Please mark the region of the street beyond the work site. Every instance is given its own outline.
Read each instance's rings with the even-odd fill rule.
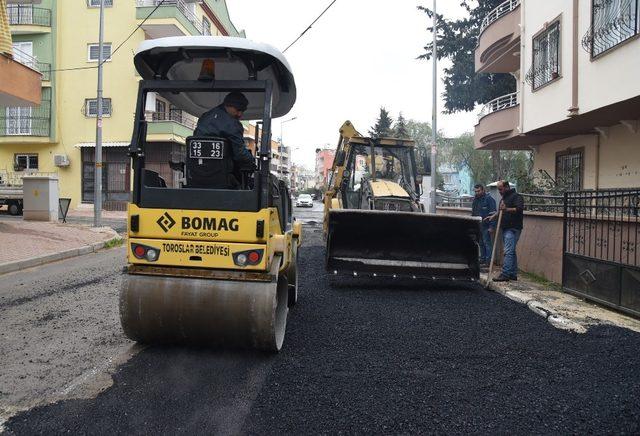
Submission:
[[[185,347],[139,346],[125,338],[118,323],[118,291],[125,259],[123,247],[4,276],[0,287],[2,372],[0,376],[0,417],[7,434],[105,434],[168,433],[267,434],[395,433],[591,433],[604,429],[612,433],[637,433],[640,429],[637,416],[640,396],[640,333],[610,325],[593,325],[583,334],[557,329],[524,305],[482,288],[461,289],[451,285],[411,287],[363,280],[331,286],[325,270],[321,204],[295,212],[305,224],[300,259],[300,293],[298,305],[290,311],[285,344],[280,353]]]

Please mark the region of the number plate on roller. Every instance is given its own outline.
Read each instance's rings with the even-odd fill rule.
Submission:
[[[189,143],[189,157],[197,159],[224,159],[224,141],[208,140],[194,140]]]

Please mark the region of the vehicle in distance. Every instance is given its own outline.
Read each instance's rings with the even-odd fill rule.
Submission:
[[[302,194],[297,198],[296,203],[296,207],[313,207],[313,200],[310,194]]]

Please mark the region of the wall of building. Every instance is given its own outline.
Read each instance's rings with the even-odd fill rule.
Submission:
[[[522,232],[517,247],[518,266],[519,270],[534,274],[556,283],[562,283],[562,256],[563,234],[563,217],[558,214],[552,214],[533,212],[525,212]],[[471,215],[471,210],[467,208],[439,208],[436,213],[452,215]],[[501,263],[501,259],[497,259],[497,263]]]
[[[615,125],[608,130],[608,136],[598,135],[599,134],[577,136],[536,146],[534,169],[536,173],[541,169],[547,171],[551,177],[556,178],[555,165],[556,153],[565,151],[569,149],[583,149],[584,168],[583,177],[583,189],[640,187],[640,132],[636,133],[623,125]]]
[[[572,106],[572,55],[573,45],[572,6],[573,0],[555,0],[551,2],[545,2],[544,7],[540,7],[539,1],[524,0],[521,9],[523,27],[521,41],[521,66],[520,83],[521,91],[520,98],[523,118],[522,123],[523,133],[566,119],[568,109]],[[533,59],[533,38],[549,24],[553,23],[556,19],[560,20],[561,47],[560,52],[560,77],[554,81],[543,86],[534,91],[530,83],[526,83],[525,78],[532,65]]]
[[[39,157],[39,172],[57,172],[60,179],[59,188],[61,197],[70,197],[72,201],[71,208],[76,207],[82,197],[82,153],[77,144],[95,142],[95,117],[87,117],[84,112],[86,99],[96,99],[97,63],[88,61],[88,44],[98,42],[99,8],[88,7],[85,0],[79,2],[44,0],[37,7],[52,9],[51,31],[46,33],[15,35],[16,41],[34,41],[33,55],[41,62],[51,63],[53,69],[81,68],[70,71],[60,71],[51,74],[51,81],[44,86],[50,87],[51,103],[51,122],[50,137],[19,136],[9,137],[0,137],[0,170],[12,171],[15,153],[37,153]],[[111,98],[112,114],[103,119],[103,143],[126,143],[130,141],[139,78],[133,65],[132,54],[146,37],[144,30],[140,29],[104,65],[104,98]],[[114,1],[113,7],[105,7],[105,28],[104,41],[112,44],[112,52],[138,25],[135,0],[127,1]],[[211,33],[216,36],[225,33],[235,36],[244,35],[234,28],[228,16],[224,0],[207,0],[206,4],[217,14],[224,14],[216,21],[207,16],[211,24]],[[55,154],[66,154],[72,163],[67,167],[56,167],[53,159]],[[202,4],[195,4],[195,14],[200,24],[206,14]],[[216,28],[219,24],[226,28]]]
[[[580,46],[579,51],[579,104],[580,114],[640,95],[640,80],[638,80],[638,71],[640,71],[640,40],[636,37],[626,41],[593,59],[589,53]],[[580,29],[579,33],[580,39],[587,33],[591,24],[591,1],[579,1],[580,16],[579,25]]]

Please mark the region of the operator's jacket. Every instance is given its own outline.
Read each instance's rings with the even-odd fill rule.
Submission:
[[[223,104],[222,104],[202,114],[198,122],[193,136],[210,136],[222,138],[228,140],[231,146],[232,156],[236,169],[243,168],[251,168],[255,167],[255,163],[254,158],[249,150],[245,146],[243,137],[244,131],[242,124],[239,121],[228,114]]]

